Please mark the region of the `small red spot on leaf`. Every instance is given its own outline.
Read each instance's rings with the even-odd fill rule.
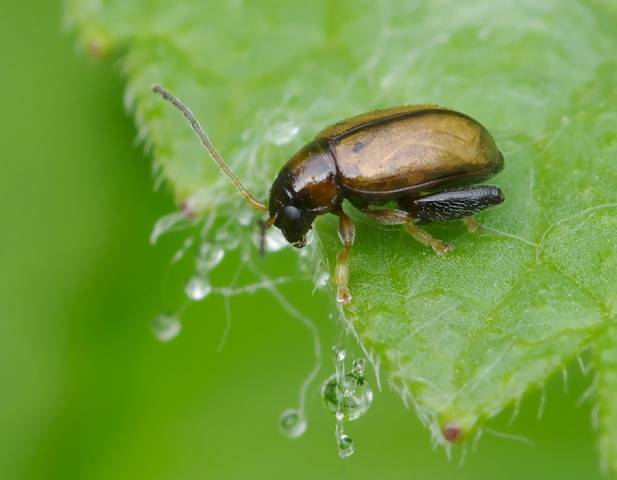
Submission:
[[[91,39],[87,44],[87,50],[90,55],[95,58],[99,59],[103,58],[107,56],[109,52],[109,45],[101,39]]]
[[[460,427],[458,423],[453,421],[454,422],[449,422],[445,424],[442,428],[442,433],[444,437],[448,442],[452,443],[456,443],[462,440],[463,435]]]

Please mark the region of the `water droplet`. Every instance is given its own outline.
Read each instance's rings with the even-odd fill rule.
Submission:
[[[209,282],[207,278],[199,275],[195,275],[189,279],[185,287],[185,293],[191,300],[195,301],[199,301],[205,298],[212,291],[212,287]]]
[[[330,279],[330,273],[327,271],[322,271],[317,277],[315,281],[315,284],[317,288],[321,288],[325,287],[328,283]]]
[[[373,393],[364,376],[353,371],[341,377],[343,378],[339,381],[336,374],[327,379],[322,386],[321,394],[326,407],[337,416],[345,420],[352,421],[357,419],[367,413],[372,403],[373,397]]]
[[[199,272],[207,273],[220,264],[224,257],[225,253],[224,249],[217,245],[213,245],[209,243],[204,243],[201,245],[199,257],[197,260],[197,268]]]
[[[332,348],[332,352],[334,357],[335,363],[344,361],[346,357],[346,351],[339,346],[333,346]]]
[[[225,250],[232,250],[236,249],[239,245],[239,241],[238,236],[231,233],[227,230],[221,228],[216,234],[215,239],[218,244]]]
[[[152,323],[151,327],[154,334],[160,342],[167,342],[175,338],[181,332],[181,323],[178,317],[173,314],[161,314],[156,317]]]
[[[280,250],[288,246],[288,243],[279,229],[271,229],[266,233],[265,242],[265,250],[271,252],[275,252]]]
[[[150,243],[155,244],[162,235],[168,232],[177,225],[184,220],[186,220],[186,214],[181,211],[179,212],[174,212],[166,215],[162,217],[156,222],[152,232],[150,236]]]
[[[278,228],[271,228],[265,233],[265,238],[264,247],[267,252],[276,252],[281,250],[289,245],[283,235]],[[260,248],[261,239],[261,235],[259,232],[255,232],[253,236],[253,242],[256,247]]]
[[[365,362],[364,359],[359,358],[354,360],[352,366],[353,372],[358,375],[364,375]]]
[[[280,418],[280,427],[283,434],[290,438],[296,438],[302,436],[306,430],[307,424],[305,417],[297,410],[295,409],[289,409],[284,411]]]
[[[345,373],[345,367],[346,351],[341,347],[336,345],[331,348],[334,358],[335,373],[328,378],[321,386],[321,395],[325,405],[335,415],[336,421],[335,436],[340,458],[346,458],[354,454],[354,445],[352,440],[344,431],[344,420],[352,421],[362,416],[369,410],[373,398],[373,394],[364,376],[365,360],[356,358],[352,363],[352,372]]]
[[[266,139],[268,142],[279,146],[284,145],[292,141],[294,137],[298,134],[299,130],[299,126],[289,121],[281,123],[275,125],[268,130],[266,134]]]
[[[354,454],[354,447],[353,440],[349,436],[345,434],[341,434],[338,440],[338,450],[340,458],[347,458]]]
[[[237,218],[240,225],[247,226],[251,223],[253,216],[252,212],[248,210],[244,210],[239,214]]]

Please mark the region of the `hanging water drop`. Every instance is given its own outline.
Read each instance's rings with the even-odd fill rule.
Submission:
[[[217,245],[213,245],[209,243],[205,243],[201,245],[198,261],[197,259],[197,267],[199,271],[205,273],[209,272],[221,263],[224,257],[225,253],[224,249]]]
[[[321,288],[325,287],[328,283],[330,279],[330,274],[328,271],[324,271],[319,274],[315,280],[315,284],[316,288]]]
[[[331,412],[342,414],[344,420],[352,421],[357,419],[366,414],[372,403],[373,397],[373,393],[364,376],[353,371],[344,375],[341,380],[337,380],[336,375],[332,375],[322,386],[321,394],[325,405]]]
[[[335,416],[337,421],[335,431],[335,437],[336,439],[339,457],[343,459],[351,456],[354,452],[354,447],[353,440],[344,432],[343,415],[341,412],[336,412]]]
[[[199,301],[205,298],[212,291],[212,287],[209,282],[204,276],[196,275],[189,279],[185,287],[185,292],[189,299],[195,301]]]
[[[346,355],[346,351],[340,347],[338,346],[333,346],[332,349],[333,357],[334,355],[335,366],[338,370],[339,364],[340,364],[345,361]]]
[[[284,411],[280,418],[280,427],[283,434],[289,438],[296,438],[302,436],[306,430],[307,424],[305,417],[299,410],[293,409],[289,409]]]
[[[336,420],[335,436],[340,458],[346,458],[354,454],[354,444],[352,440],[344,431],[344,421],[353,421],[366,414],[372,403],[373,393],[364,376],[365,360],[356,358],[352,363],[352,370],[346,374],[345,367],[346,351],[339,346],[333,346],[332,351],[334,359],[335,372],[322,384],[321,395],[325,405],[335,416]]]
[[[225,250],[232,250],[236,249],[239,245],[239,241],[238,236],[231,233],[227,230],[221,228],[216,234],[215,239],[218,244]]]
[[[178,317],[173,314],[161,314],[154,319],[151,326],[153,332],[157,339],[162,342],[167,342],[175,338],[181,332],[181,323]]]
[[[335,434],[339,456],[344,459],[354,454],[354,444],[351,438],[344,431],[344,420],[353,421],[365,414],[368,410],[372,402],[373,394],[364,376],[365,363],[363,359],[355,359],[352,363],[352,369],[349,373],[345,373],[345,360],[348,354],[342,347],[335,345],[332,349],[335,369],[335,373],[322,384],[321,393],[322,398],[327,408],[334,413],[336,421]]]
[[[355,359],[352,364],[352,369],[355,374],[363,376],[364,374],[365,363],[364,359],[360,358],[359,359]]]
[[[288,246],[288,243],[279,229],[274,228],[266,232],[265,239],[265,250],[269,252],[276,252]]]
[[[278,228],[270,228],[266,233],[264,239],[264,247],[265,251],[270,252],[276,252],[288,246],[288,243],[281,232]],[[256,247],[260,248],[261,242],[261,234],[257,231],[252,235],[253,242]]]
[[[347,458],[354,454],[354,446],[352,438],[347,435],[343,433],[338,440],[338,451],[340,458]]]
[[[241,212],[240,212],[237,217],[238,221],[239,224],[243,226],[248,226],[251,222],[253,215],[251,211],[249,210],[245,210]]]

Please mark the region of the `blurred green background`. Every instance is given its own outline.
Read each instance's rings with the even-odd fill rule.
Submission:
[[[346,460],[338,459],[333,435],[334,419],[322,406],[314,385],[309,396],[309,429],[301,439],[287,440],[278,432],[279,413],[297,403],[298,386],[312,365],[310,337],[266,292],[234,299],[232,332],[221,354],[216,351],[226,322],[222,298],[213,297],[185,312],[183,333],[171,343],[161,344],[152,336],[150,321],[167,306],[161,288],[172,255],[184,236],[173,235],[151,248],[147,238],[156,219],[175,208],[166,192],[154,193],[149,160],[134,140],[136,132],[122,105],[123,84],[115,60],[94,61],[77,52],[70,34],[62,30],[61,5],[56,2],[5,2],[0,22],[2,114],[1,234],[0,411],[0,479],[43,479],[396,478],[536,478],[585,479],[600,478],[589,404],[576,405],[591,380],[571,365],[566,393],[560,374],[547,386],[544,413],[538,421],[540,393],[523,400],[520,415],[509,425],[512,410],[505,412],[488,427],[496,431],[525,436],[533,445],[485,433],[473,453],[469,447],[463,467],[459,465],[463,449],[455,448],[450,462],[442,449],[432,450],[429,434],[388,388],[377,394],[370,413],[347,429],[356,442],[356,455]],[[318,322],[325,351],[338,336],[338,326],[327,315],[324,297],[312,296],[308,284],[287,291],[291,301]],[[181,291],[182,268],[172,275],[164,291]],[[286,253],[264,259],[284,271],[290,263]],[[321,379],[332,370],[326,357]],[[234,271],[233,261],[221,268]]]

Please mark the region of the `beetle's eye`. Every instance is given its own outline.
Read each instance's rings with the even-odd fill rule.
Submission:
[[[299,220],[302,215],[302,212],[297,208],[293,206],[289,205],[283,208],[283,215],[290,223],[294,223],[298,220]]]
[[[287,205],[282,208],[276,218],[275,224],[282,232],[288,242],[296,246],[301,247],[303,244],[303,239],[306,233],[310,228],[311,223],[308,218],[306,212],[292,205]]]

